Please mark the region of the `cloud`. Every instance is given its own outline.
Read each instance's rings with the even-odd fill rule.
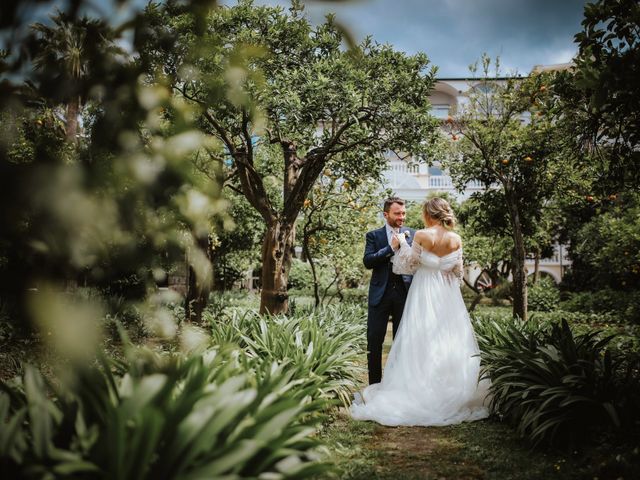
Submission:
[[[585,0],[366,0],[342,3],[328,2],[306,2],[309,19],[315,23],[321,22],[326,12],[335,11],[338,19],[348,26],[358,40],[370,35],[379,42],[392,44],[396,48],[412,54],[423,50],[439,68],[439,77],[463,77],[468,75],[468,65],[479,59],[482,53],[501,57],[504,73],[515,70],[522,74],[528,73],[534,65],[541,64],[563,63],[572,58],[576,50],[572,37],[579,31]],[[257,4],[289,6],[289,2],[285,0],[256,0]]]

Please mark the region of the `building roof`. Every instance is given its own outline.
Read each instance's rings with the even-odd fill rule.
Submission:
[[[563,63],[546,65],[535,65],[532,69],[532,73],[538,73],[548,71],[559,71],[572,69],[575,65],[572,61],[567,63]]]

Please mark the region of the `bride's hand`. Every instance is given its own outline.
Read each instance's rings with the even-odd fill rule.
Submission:
[[[394,251],[398,250],[398,249],[400,246],[400,241],[398,237],[398,234],[394,234],[391,239],[391,246]]]

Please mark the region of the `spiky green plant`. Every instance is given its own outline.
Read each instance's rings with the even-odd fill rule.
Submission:
[[[483,375],[491,379],[492,410],[516,426],[519,433],[536,444],[546,444],[576,442],[587,439],[593,430],[619,429],[638,415],[631,406],[638,400],[640,391],[637,372],[619,357],[614,357],[606,347],[613,337],[598,338],[598,330],[575,336],[566,321],[541,327],[534,322],[521,322],[517,320],[494,319],[476,323],[476,333],[480,347],[483,366]]]
[[[108,478],[129,479],[254,478],[268,473],[271,478],[303,478],[326,471],[327,465],[312,461],[312,449],[318,444],[311,436],[320,417],[311,414],[320,411],[327,405],[320,399],[314,399],[314,385],[302,385],[295,378],[296,370],[289,365],[266,362],[243,363],[244,354],[237,351],[209,351],[205,355],[186,358],[138,352],[129,359],[128,366],[103,360],[103,365],[76,369],[73,383],[49,398],[42,377],[35,369],[27,367],[22,390],[3,384],[4,393],[0,393],[0,412],[5,429],[0,434],[0,466],[12,478]]]
[[[212,333],[214,345],[236,344],[251,358],[261,358],[280,363],[288,363],[295,371],[294,378],[304,380],[306,384],[313,384],[317,390],[315,396],[330,399],[336,399],[345,405],[349,405],[352,392],[356,390],[362,367],[357,360],[364,350],[365,332],[364,314],[358,306],[342,305],[329,307],[310,313],[303,312],[295,316],[260,316],[256,311],[249,311],[242,314],[233,313],[219,321],[213,320]]]

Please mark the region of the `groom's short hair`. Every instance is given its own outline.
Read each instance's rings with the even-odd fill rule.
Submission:
[[[390,197],[385,200],[383,208],[384,213],[385,212],[389,212],[391,206],[395,203],[400,204],[398,205],[404,206],[406,202],[402,199],[398,197]]]

